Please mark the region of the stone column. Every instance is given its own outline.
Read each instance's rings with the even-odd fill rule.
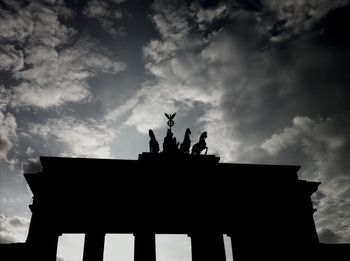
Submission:
[[[226,261],[224,242],[223,235],[219,233],[193,233],[189,235],[191,238],[192,261]]]
[[[52,260],[52,261],[56,260],[57,255],[57,251],[59,234],[56,232],[53,233],[48,235],[43,239],[44,245],[43,243],[42,249],[44,250],[45,256],[43,259],[44,260]]]
[[[104,245],[105,237],[105,233],[99,232],[89,232],[85,234],[84,249],[83,257],[83,261],[103,261]]]
[[[29,247],[28,259],[32,260],[45,261],[56,261],[57,252],[58,238],[59,237],[58,233],[55,233],[48,231],[46,235],[43,235],[43,237],[40,242],[36,242],[28,245]]]
[[[135,233],[134,236],[135,237],[134,244],[134,261],[156,261],[156,251],[155,238],[155,234],[153,233]]]
[[[35,244],[36,241],[40,241],[40,230],[41,232],[40,224],[42,224],[44,222],[38,218],[40,218],[37,213],[36,208],[32,203],[29,207],[32,213],[29,229],[26,241],[27,244]]]
[[[47,261],[56,261],[57,252],[58,238],[59,237],[58,233],[53,233],[49,231],[46,235],[42,235],[41,241],[37,241],[28,243],[26,243],[27,248],[27,256],[28,260]]]
[[[55,229],[49,221],[47,217],[42,215],[33,205],[29,205],[32,211],[32,216],[29,229],[28,235],[26,241],[28,251],[27,255],[29,260],[48,261],[56,261],[58,238],[61,234]]]

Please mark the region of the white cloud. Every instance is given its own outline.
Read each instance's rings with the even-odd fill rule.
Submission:
[[[27,218],[16,216],[12,217],[8,217],[4,215],[0,214],[0,244],[8,243],[25,242],[29,227],[29,222],[30,222]]]
[[[39,3],[36,3],[28,5],[28,9],[23,9],[25,10],[21,12],[29,11],[31,15],[31,19],[33,22],[33,29],[31,33],[27,38],[28,42],[27,45],[32,46],[38,45],[42,45],[53,48],[58,47],[63,44],[67,42],[71,36],[75,33],[74,29],[65,25],[60,22],[58,15],[57,10],[50,8]]]
[[[24,64],[23,55],[23,51],[19,50],[17,50],[11,45],[4,45],[0,47],[0,70],[7,71],[17,71],[23,68]]]
[[[11,72],[14,79],[20,82],[13,90],[14,95],[11,104],[22,106],[32,106],[42,108],[65,105],[65,103],[87,101],[91,96],[88,80],[100,73],[110,73],[114,74],[125,69],[125,64],[116,60],[93,40],[85,36],[72,45],[71,38],[77,33],[74,29],[63,24],[59,18],[59,12],[64,5],[61,1],[57,7],[45,5],[39,2],[33,2],[21,8],[17,8],[11,15],[4,9],[0,9],[3,14],[0,24],[5,27],[0,39],[10,43],[3,45],[0,51],[0,70]],[[18,7],[16,2],[11,2],[9,6]],[[69,43],[71,47],[67,48],[62,46]]]
[[[203,22],[208,23],[212,23],[214,20],[224,18],[227,14],[228,9],[225,3],[220,3],[219,5],[211,8],[204,9],[200,9],[197,14],[196,13],[198,23],[202,23]]]
[[[316,206],[318,210],[315,214],[314,218],[319,232],[320,238],[323,242],[343,242],[349,240],[350,225],[348,215],[350,208],[350,203],[347,199],[350,194],[350,189],[348,184],[350,183],[350,176],[348,164],[344,157],[347,154],[349,141],[347,135],[348,128],[345,124],[339,129],[339,122],[329,119],[321,120],[323,119],[316,120],[306,117],[294,117],[292,127],[287,127],[277,134],[273,134],[271,138],[262,143],[261,148],[271,155],[275,155],[282,154],[289,150],[294,150],[298,153],[304,153],[305,163],[300,174],[303,178],[322,182],[319,190],[324,196],[318,199],[315,194],[317,204]]]
[[[167,89],[163,89],[163,86],[158,86],[158,88],[148,88],[146,87],[138,93],[138,100],[137,104],[133,107],[132,112],[129,118],[126,122],[127,125],[131,125],[136,127],[139,132],[144,133],[148,131],[148,129],[155,129],[160,127],[164,125],[164,119],[163,112],[176,111],[175,108],[174,102],[171,97],[167,97],[168,94]],[[129,101],[133,103],[133,100]]]
[[[107,158],[111,157],[110,150],[110,146],[114,139],[116,134],[113,130],[103,123],[92,120],[88,120],[84,121],[75,119],[71,117],[65,117],[60,119],[51,119],[44,124],[31,124],[29,130],[30,134],[34,135],[38,135],[43,138],[49,139],[51,137],[63,147],[61,153],[62,156],[84,157],[92,157]]]
[[[321,241],[326,243],[345,242],[349,242],[350,226],[349,219],[350,203],[348,199],[350,194],[349,184],[350,180],[349,176],[346,177],[342,176],[338,176],[338,169],[334,168],[333,172],[328,174],[333,175],[333,178],[324,179],[320,189],[325,195],[325,197],[321,198],[317,206],[317,211],[314,216],[315,221],[319,236]]]
[[[273,134],[271,138],[263,142],[260,147],[269,154],[273,156],[292,150],[298,151],[304,154],[306,158],[303,174],[310,179],[320,180],[325,182],[325,186],[333,179],[339,179],[343,176],[349,176],[348,171],[347,163],[342,161],[348,146],[348,139],[346,133],[347,126],[343,126],[343,129],[339,128],[339,122],[329,119],[314,120],[310,118],[297,116],[293,120],[292,126],[284,129],[279,133]]]
[[[0,111],[4,111],[6,108],[6,107],[10,102],[11,98],[11,94],[10,90],[8,90],[2,85],[0,85]]]
[[[38,45],[27,49],[28,57],[26,60],[32,67],[16,73],[15,75],[17,79],[22,80],[21,84],[14,89],[14,92],[17,96],[18,104],[46,108],[53,106],[59,106],[69,102],[78,102],[86,100],[90,98],[91,94],[89,89],[88,80],[99,73],[116,73],[125,69],[125,64],[120,62],[114,61],[106,55],[102,54],[103,49],[97,52],[96,43],[87,37],[78,41],[73,47],[64,49],[59,52],[54,48]]]
[[[6,112],[5,109],[5,105],[6,107],[8,101],[8,97],[6,94],[7,91],[1,86],[0,87],[0,160],[3,160],[8,163],[13,164],[14,164],[14,160],[9,160],[7,156],[8,152],[11,150],[14,145],[14,144],[17,139],[16,128],[17,130],[17,125],[15,117],[10,112]]]
[[[31,15],[30,10],[26,9],[26,10],[21,9],[16,1],[6,1],[8,6],[12,7],[12,10],[22,10],[20,13],[16,12],[11,12],[7,10],[0,8],[0,29],[1,33],[0,38],[2,40],[7,39],[5,40],[13,41],[24,42],[25,39],[32,33],[34,25],[34,21],[31,19]]]
[[[147,57],[153,60],[158,63],[159,62],[164,59],[169,57],[177,48],[176,44],[171,41],[165,41],[165,42],[157,40],[151,40],[148,44],[148,45],[143,48],[144,54]]]
[[[313,159],[313,162],[320,168],[321,172],[319,175],[326,175],[327,171],[331,171],[327,165],[330,164],[335,160],[337,160],[337,154],[345,145],[347,141],[346,135],[340,131],[334,126],[335,124],[331,119],[321,120],[319,122],[306,117],[298,117],[293,118],[293,126],[285,128],[281,133],[273,134],[271,138],[265,141],[261,144],[261,148],[270,154],[275,155],[282,150],[292,146],[301,146],[302,151]]]
[[[218,109],[211,109],[198,120],[203,124],[203,131],[208,131],[208,141],[207,139],[208,153],[211,154],[215,154],[220,156],[220,162],[233,162],[237,160],[241,151],[240,148],[241,142],[237,139],[233,139],[236,135],[233,124],[228,122],[223,122],[224,115],[222,111]]]
[[[88,17],[97,19],[103,29],[107,31],[114,38],[119,36],[124,37],[126,33],[123,26],[121,24],[121,18],[123,18],[123,11],[117,6],[125,1],[121,0],[108,1],[100,0],[91,0],[83,10],[83,14]]]
[[[267,152],[272,155],[276,155],[281,150],[290,146],[300,144],[299,140],[303,135],[311,137],[317,133],[314,133],[315,123],[314,121],[307,117],[298,117],[293,118],[293,126],[285,128],[282,132],[277,134],[273,134],[271,138],[265,141],[261,144],[261,148]]]

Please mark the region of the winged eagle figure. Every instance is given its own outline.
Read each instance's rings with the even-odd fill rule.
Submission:
[[[167,113],[164,113],[168,120],[173,120],[176,115],[176,113],[168,115]]]
[[[164,113],[166,117],[168,120],[168,122],[167,123],[170,128],[174,125],[174,121],[173,120],[176,115],[176,113],[174,113],[169,115],[166,113]]]

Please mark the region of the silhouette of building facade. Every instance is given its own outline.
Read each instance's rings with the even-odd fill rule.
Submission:
[[[155,234],[187,234],[191,239],[192,261],[226,261],[223,234],[227,234],[231,238],[234,261],[249,260],[320,260],[320,246],[313,218],[314,210],[310,196],[316,191],[320,183],[297,179],[298,166],[219,163],[219,158],[213,155],[170,155],[164,154],[142,153],[137,160],[122,160],[75,158],[41,157],[42,172],[24,175],[34,195],[33,202],[30,206],[32,217],[26,243],[17,247],[22,247],[27,259],[41,261],[55,261],[56,257],[58,238],[63,233],[85,233],[83,261],[103,261],[104,239],[106,233],[132,233],[135,239],[134,246],[134,261],[156,261]]]

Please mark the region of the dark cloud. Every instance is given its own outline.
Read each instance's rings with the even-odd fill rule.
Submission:
[[[19,228],[17,227],[23,227],[28,226],[28,220],[23,218],[18,217],[14,217],[8,221],[11,226]]]
[[[298,37],[305,33],[310,33],[314,25],[327,15],[331,10],[345,6],[349,3],[347,0],[339,0],[330,2],[325,0],[299,1],[283,1],[268,0],[264,1],[261,1],[262,7],[259,13],[264,30],[269,33],[271,37],[270,40],[274,42],[278,42],[293,39],[291,38]]]
[[[328,229],[324,229],[320,231],[318,235],[319,235],[319,238],[320,242],[325,243],[338,243],[340,239],[340,238],[337,234],[332,231]]]
[[[39,158],[28,158],[30,159],[26,159],[22,164],[23,164],[23,172],[26,173],[37,173],[42,171],[42,166]]]

